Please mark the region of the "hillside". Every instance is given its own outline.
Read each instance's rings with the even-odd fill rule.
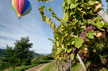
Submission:
[[[6,49],[0,49],[0,56],[2,56],[4,54],[5,50]]]
[[[42,55],[34,52],[33,53],[34,58],[41,56]]]

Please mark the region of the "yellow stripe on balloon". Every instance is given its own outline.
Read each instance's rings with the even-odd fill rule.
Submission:
[[[16,13],[18,13],[15,7],[15,0],[12,0],[12,6]]]

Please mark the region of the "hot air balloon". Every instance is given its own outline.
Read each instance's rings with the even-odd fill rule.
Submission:
[[[31,10],[32,8],[30,2],[27,0],[12,0],[12,6],[15,11],[17,14],[19,19],[23,16],[27,15]]]

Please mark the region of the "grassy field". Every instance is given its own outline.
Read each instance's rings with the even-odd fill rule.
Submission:
[[[25,70],[33,67],[39,65],[37,64],[34,64],[26,66],[22,66],[15,68],[3,70],[6,71],[25,71]]]
[[[41,70],[42,71],[56,71],[55,63],[53,62],[51,62],[51,63],[46,66],[46,67]],[[73,65],[72,70],[70,71],[83,71],[82,67],[80,63]],[[99,70],[95,70],[98,71],[108,71],[108,69],[103,68]]]
[[[56,69],[55,70],[55,65],[54,61],[52,62],[46,66],[46,67],[41,70],[42,71],[55,71]]]
[[[5,71],[25,71],[27,69],[31,68],[40,64],[46,63],[50,61],[51,60],[42,60],[42,61],[35,63],[37,64],[32,64],[27,66],[23,66],[12,68],[4,70]]]
[[[42,71],[56,71],[55,63],[53,62],[51,62],[51,63],[46,66],[46,67],[41,70]],[[72,69],[72,71],[82,71],[81,65],[79,64],[75,65],[74,65]]]
[[[28,65],[28,66],[21,66],[14,69],[8,69],[3,71],[25,71],[25,70],[46,62],[45,61],[44,62],[41,62],[37,64]],[[56,71],[56,68],[58,68],[55,65],[54,61],[51,61],[50,64],[48,64],[45,68],[42,69],[41,71]],[[80,63],[78,63],[72,66],[72,70],[71,71],[83,71],[82,67]],[[99,70],[98,71],[108,71],[108,69],[103,68]],[[97,71],[97,70],[96,71]]]

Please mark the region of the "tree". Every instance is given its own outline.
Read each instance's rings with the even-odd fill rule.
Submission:
[[[7,46],[7,49],[6,47],[5,52],[3,56],[1,57],[0,62],[0,69],[5,69],[6,68],[18,66],[23,65],[27,65],[31,64],[31,60],[33,59],[33,52],[29,50],[32,46],[33,44],[28,42],[30,41],[29,38],[30,37],[25,37],[27,38],[21,38],[21,40],[17,41],[16,40],[15,47],[14,48]]]
[[[26,65],[30,64],[33,57],[33,52],[29,50],[32,46],[32,45],[33,44],[28,42],[30,41],[28,37],[26,38],[21,38],[21,40],[17,41],[16,41],[14,49],[15,51],[15,57],[17,61],[18,65],[22,65],[22,64]]]
[[[14,52],[14,51],[11,46],[10,48],[7,44],[7,47],[4,52],[4,55],[1,57],[0,62],[1,65],[0,66],[1,68],[0,69],[4,69],[8,67],[14,67],[16,62],[15,63]]]

